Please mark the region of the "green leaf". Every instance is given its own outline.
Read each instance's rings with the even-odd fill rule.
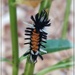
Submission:
[[[60,51],[64,50],[68,50],[68,49],[72,48],[71,44],[68,40],[60,39],[53,39],[51,40],[47,40],[47,43],[45,44],[46,48],[45,50],[49,53]]]
[[[6,58],[0,58],[0,62],[7,62],[11,64],[13,63],[8,59]]]
[[[68,68],[72,66],[73,66],[73,62],[69,60],[71,59],[69,58],[67,59],[65,59],[61,61],[56,64],[45,69],[44,69],[36,74],[34,75],[44,75],[49,72],[51,72],[55,70],[64,68]],[[63,61],[64,61],[64,62],[63,63]]]
[[[45,44],[46,48],[45,51],[46,49],[47,53],[50,53],[60,51],[67,50],[71,48],[72,48],[71,45],[71,44],[68,40],[60,39],[53,39],[51,40],[47,40],[47,43]],[[25,59],[26,59],[27,56],[22,56],[19,58],[19,62],[20,62]],[[42,52],[42,54],[43,54],[43,53]]]

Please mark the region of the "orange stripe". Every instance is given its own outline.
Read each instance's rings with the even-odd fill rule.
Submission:
[[[36,29],[34,29],[32,33],[32,38],[31,39],[32,43],[31,41],[32,45],[32,47],[31,45],[32,50],[36,52],[37,51],[39,47],[38,48],[39,40],[39,33],[36,33]]]

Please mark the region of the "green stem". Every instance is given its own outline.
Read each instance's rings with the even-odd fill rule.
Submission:
[[[34,71],[35,63],[34,63],[30,61],[30,57],[28,56],[26,64],[26,69],[25,67],[24,75],[33,75]]]
[[[18,67],[19,61],[18,58],[19,60],[18,49],[18,40],[17,27],[17,20],[16,11],[16,7],[11,5],[13,4],[11,3],[15,3],[15,0],[9,0],[9,7],[10,19],[10,23],[11,33],[12,47],[12,58],[13,68],[12,75],[18,75]]]
[[[41,10],[46,10],[49,16],[49,11],[53,0],[42,0],[40,6],[39,12],[43,11]]]
[[[30,62],[30,57],[27,58],[26,66],[24,71],[24,75],[33,75],[35,64]],[[49,11],[51,4],[52,0],[43,0],[41,3],[39,11],[39,13],[43,10],[48,8],[48,10],[46,11],[50,12]],[[49,14],[49,13],[48,13],[48,14]]]
[[[61,38],[64,39],[65,39],[68,27],[68,22],[70,13],[71,1],[73,0],[65,0],[67,1],[66,4],[67,2],[66,9],[64,19],[63,27],[62,32]]]

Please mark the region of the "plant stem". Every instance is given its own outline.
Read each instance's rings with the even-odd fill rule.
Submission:
[[[36,63],[32,63],[30,60],[30,57],[28,56],[26,64],[26,69],[25,67],[24,75],[33,75],[35,64]]]
[[[39,12],[43,11],[41,10],[46,10],[49,16],[49,11],[53,0],[42,0],[42,3],[41,1]]]
[[[31,63],[30,61],[30,57],[27,57],[27,59],[26,66],[24,71],[24,75],[33,75],[35,64],[36,63]],[[48,8],[47,12],[48,11],[49,12],[49,10],[51,5],[51,1],[53,0],[43,0],[41,3],[39,11],[39,13],[43,10]],[[49,14],[49,13],[48,13],[48,14]]]
[[[16,11],[16,7],[11,5],[13,4],[11,3],[15,3],[15,0],[9,0],[9,7],[10,19],[10,23],[11,33],[12,47],[12,58],[13,68],[12,75],[18,75],[18,67],[19,61],[18,48],[18,40],[17,27],[17,20]]]
[[[64,17],[64,20],[62,32],[61,38],[64,39],[66,38],[66,35],[68,27],[68,22],[70,13],[70,9],[71,3],[72,0],[65,0],[67,1],[66,4],[67,2],[66,9]]]

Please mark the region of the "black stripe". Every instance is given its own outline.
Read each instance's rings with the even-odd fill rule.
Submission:
[[[47,35],[47,33],[43,31],[42,33],[46,35]]]
[[[42,42],[47,43],[47,42],[42,40]]]
[[[33,28],[26,27],[28,28],[25,29],[28,29],[33,30]]]
[[[25,33],[31,34],[32,31],[25,31]]]
[[[47,37],[44,37],[42,36],[43,39],[47,39]]]
[[[47,35],[43,33],[42,35],[44,36],[48,36]]]
[[[36,22],[33,16],[31,16],[31,18],[36,24]]]
[[[43,45],[40,45],[44,48],[47,48]]]
[[[25,56],[31,53],[29,52],[26,53],[22,56]]]
[[[42,37],[47,37],[47,35],[42,35]]]
[[[43,61],[43,57],[39,54],[38,55]]]
[[[26,34],[28,33],[24,34],[30,36],[32,34]]]
[[[30,39],[32,38],[23,38],[26,40]]]
[[[30,44],[30,42],[26,43],[23,44]]]
[[[51,24],[52,23],[48,24],[45,26],[50,26]]]

